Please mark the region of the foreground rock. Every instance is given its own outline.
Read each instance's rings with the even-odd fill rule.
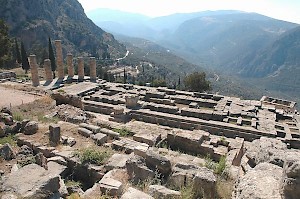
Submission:
[[[300,161],[291,160],[287,160],[284,164],[282,180],[281,181],[281,187],[284,198],[291,199],[298,199],[300,196]]]
[[[282,175],[282,168],[273,164],[267,163],[261,163],[251,170],[245,175],[240,178],[238,183],[234,192],[233,199],[252,199],[254,198],[259,199],[281,199],[280,188],[280,182]]]
[[[18,195],[22,198],[30,199],[37,198],[41,199],[48,198],[59,191],[60,185],[60,179],[59,175],[53,174],[38,165],[34,164],[30,164],[21,168],[15,172],[10,174],[2,180],[1,185],[1,192],[6,193],[4,192],[9,192]]]
[[[13,150],[11,145],[7,143],[2,146],[0,146],[0,157],[1,157],[5,160],[10,160],[14,158],[15,158],[16,155],[15,154]]]
[[[271,138],[261,137],[261,138],[252,142],[247,149],[246,156],[249,160],[248,162],[249,164],[252,168],[259,164],[259,163],[268,162],[276,165],[282,167],[286,159],[296,159],[300,160],[300,154],[299,150],[291,149],[287,149],[287,148],[286,144],[281,141],[277,139]]]
[[[37,133],[38,129],[38,122],[34,121],[31,121],[27,123],[24,128],[24,134],[27,135],[32,135],[36,133]]]
[[[129,187],[127,191],[121,196],[121,199],[132,199],[136,198],[147,199],[154,199],[154,198],[147,194],[143,192],[138,190],[131,187]]]

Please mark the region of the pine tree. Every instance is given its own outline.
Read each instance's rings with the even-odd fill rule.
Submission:
[[[53,49],[50,37],[49,38],[48,42],[49,54],[49,58],[51,62],[51,69],[53,73],[53,78],[55,78],[56,63]]]
[[[18,64],[21,64],[22,62],[20,51],[17,40],[15,37],[15,46],[16,56],[16,60]]]
[[[21,57],[22,69],[25,70],[25,73],[26,75],[30,67],[27,54],[23,43],[21,40]]]

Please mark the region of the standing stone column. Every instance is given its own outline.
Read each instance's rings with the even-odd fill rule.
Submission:
[[[73,78],[74,74],[73,58],[73,55],[70,53],[67,54],[67,58],[68,72],[68,76],[71,78]]]
[[[46,81],[50,81],[50,83],[53,79],[53,76],[51,68],[51,63],[50,59],[45,59],[44,62],[44,66],[46,78]]]
[[[96,82],[96,61],[95,57],[90,57],[90,81],[92,82]]]
[[[40,82],[39,83],[38,68],[36,60],[36,55],[30,55],[29,59],[30,63],[31,76],[32,80],[32,85],[35,87],[39,86]]]
[[[83,81],[84,79],[84,64],[83,57],[78,57],[78,81]]]
[[[57,59],[56,57],[57,64],[58,78],[59,79],[64,79],[64,74],[63,59],[62,49],[61,40],[55,40],[56,52]]]

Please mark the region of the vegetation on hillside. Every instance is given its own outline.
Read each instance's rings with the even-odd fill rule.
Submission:
[[[184,81],[185,87],[187,90],[200,92],[209,91],[211,88],[210,83],[206,78],[206,74],[203,72],[195,72],[185,77]]]

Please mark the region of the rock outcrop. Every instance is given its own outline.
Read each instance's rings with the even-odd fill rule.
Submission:
[[[281,199],[280,188],[280,182],[282,175],[282,168],[273,164],[267,163],[261,163],[240,178],[238,183],[235,189],[233,199],[251,199],[255,198],[260,199]]]

